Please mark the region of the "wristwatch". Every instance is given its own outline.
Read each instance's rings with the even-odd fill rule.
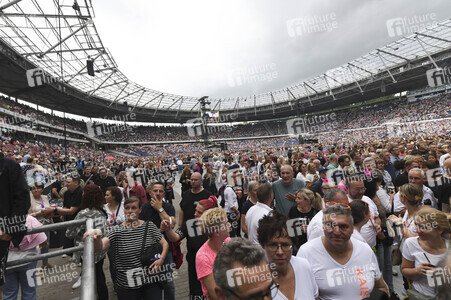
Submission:
[[[159,211],[158,209],[159,213],[162,213],[164,210],[163,206],[161,209],[160,207]]]

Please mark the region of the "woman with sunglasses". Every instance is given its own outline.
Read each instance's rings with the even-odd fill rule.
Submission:
[[[311,240],[302,246],[297,254],[297,257],[302,257],[308,260],[312,268],[313,272],[319,291],[319,299],[360,299],[369,297],[374,289],[378,289],[388,295],[389,293],[388,288],[381,275],[378,265],[376,257],[369,245],[351,237],[353,230],[353,222],[349,205],[342,203],[332,203],[328,202],[323,217],[324,236],[319,237]]]
[[[411,288],[408,292],[409,298],[417,299],[419,297],[422,299],[435,299],[435,294],[434,285],[430,283],[431,278],[426,277],[432,273],[439,262],[446,258],[448,246],[448,242],[443,235],[451,233],[451,228],[446,214],[430,207],[423,207],[414,215],[414,221],[417,235],[419,236],[407,238],[402,252],[403,258],[401,266],[401,270],[403,274],[407,279],[412,281]]]
[[[274,284],[279,287],[272,289],[272,299],[281,299],[279,300],[294,299],[300,300],[305,299],[313,299],[318,297],[318,288],[310,265],[306,259],[293,256],[293,247],[289,231],[294,230],[287,227],[288,218],[274,210],[272,213],[263,217],[259,222],[259,226],[257,231],[259,244],[264,248],[267,255],[269,264],[275,268],[272,272]]]
[[[51,206],[50,205],[47,195],[43,195],[44,189],[44,184],[41,182],[35,182],[33,186],[30,188],[31,192],[30,201],[31,199],[31,204],[28,213],[31,216],[35,217],[40,223],[44,225],[49,224],[52,222],[51,218],[46,218],[43,213],[44,209]],[[42,259],[42,269],[48,268],[52,268],[55,266],[48,263],[48,259]],[[41,249],[41,254],[48,253],[49,247],[49,242],[48,242],[45,247]],[[48,241],[50,241],[50,231],[45,232]]]
[[[110,230],[103,236],[104,231],[98,229],[94,229],[86,231],[83,237],[84,240],[88,235],[93,235],[94,241],[94,247],[96,254],[101,253],[105,253],[110,247],[117,272],[116,284],[117,298],[120,300],[139,300],[143,299],[156,300],[162,300],[162,291],[158,281],[161,279],[159,272],[167,255],[169,246],[165,239],[153,223],[139,220],[139,215],[141,211],[141,202],[139,198],[135,196],[131,196],[124,202],[126,221],[112,230]],[[144,267],[141,260],[143,248],[149,249],[158,243],[162,246],[162,252],[159,259],[154,260],[150,267]],[[156,276],[147,273],[147,269],[153,270]]]

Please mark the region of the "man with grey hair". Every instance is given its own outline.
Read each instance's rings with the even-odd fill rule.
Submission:
[[[323,211],[319,211],[312,219],[309,224],[307,230],[307,240],[309,241],[313,239],[324,235],[324,232],[322,224],[323,222]],[[336,188],[331,188],[325,193],[324,198],[325,203],[331,202],[347,204],[350,203],[346,194],[343,190]]]
[[[419,168],[413,168],[409,170],[408,175],[409,183],[412,183],[422,187],[424,195],[422,201],[422,205],[429,205],[434,208],[438,208],[434,195],[431,189],[425,186],[424,183],[426,180],[425,174],[423,170]],[[400,199],[399,192],[394,195],[394,210],[395,214],[403,215],[406,209],[406,207],[401,203]]]
[[[382,277],[375,254],[367,244],[352,237],[353,231],[353,219],[351,213],[351,209],[347,204],[327,202],[322,219],[324,231],[324,236],[313,239],[302,245],[296,256],[307,259],[310,264],[315,277],[317,281],[320,299],[355,299],[368,298],[373,289],[378,289],[389,296],[389,290]]]
[[[294,178],[294,172],[292,167],[287,164],[281,165],[280,171],[281,179],[274,181],[272,185],[275,197],[276,210],[286,216],[287,216],[291,208],[296,205],[295,200],[296,199],[295,194],[298,190],[305,187],[306,185],[304,181],[299,179]]]
[[[273,283],[271,272],[265,252],[261,246],[254,244],[248,240],[241,238],[234,238],[220,249],[216,257],[213,269],[214,280],[216,284],[215,290],[216,294],[220,300],[231,299],[267,299],[271,299],[271,292],[277,288]]]

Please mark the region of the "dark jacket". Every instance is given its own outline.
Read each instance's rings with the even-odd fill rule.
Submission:
[[[18,163],[11,159],[5,158],[1,154],[0,161],[0,230],[1,230],[12,236],[12,241],[15,247],[18,247],[23,238],[26,229],[25,224],[26,219],[30,205],[30,194],[29,189],[26,183],[24,175]],[[0,247],[8,247],[10,243],[2,240],[0,240]]]

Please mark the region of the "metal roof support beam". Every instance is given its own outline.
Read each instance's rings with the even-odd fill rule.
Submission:
[[[110,108],[111,106],[111,105],[115,103],[119,97],[128,85],[129,84],[128,80],[127,82],[116,97],[109,105]]]
[[[130,96],[144,90],[145,92],[145,88],[143,87],[141,88],[136,90],[130,93],[129,93],[118,99],[116,100],[118,101]]]
[[[48,50],[44,52],[37,56],[40,58],[41,58],[48,53],[61,44],[73,36],[80,31],[84,29],[87,25],[92,23],[92,21],[90,20],[88,20],[80,27],[76,30],[71,33],[66,37],[53,46],[48,49]]]
[[[181,110],[182,102],[183,104],[183,98],[180,102],[178,110],[177,109],[176,119],[178,119],[179,114]]]
[[[407,62],[409,62],[409,60],[407,58],[391,53],[381,49],[377,49],[377,52],[381,52],[394,57],[401,59]],[[379,53],[378,54],[379,56]]]
[[[50,51],[47,53],[59,53],[71,52],[86,51],[97,50],[101,50],[105,49],[101,47],[97,47],[95,48],[83,48],[77,49],[59,50]],[[34,55],[38,55],[42,53],[40,52],[32,52],[28,53],[24,53],[23,56],[26,57]]]
[[[30,14],[12,13],[3,13],[2,15],[6,17],[21,17],[19,18],[28,17],[37,18],[41,17],[42,18],[55,18],[62,17],[61,15],[53,14]],[[62,16],[66,19],[88,19],[91,17],[89,16],[88,16],[68,15],[66,15]],[[1,12],[1,8],[0,10]]]
[[[216,103],[212,110],[214,111],[220,102],[222,100],[219,99]]]
[[[362,95],[363,95],[363,91],[355,76],[353,70],[352,72],[352,68],[348,65],[348,69],[349,69],[354,80],[354,81],[358,87]]]
[[[313,90],[317,94],[316,90],[315,90],[311,87],[305,82],[303,83],[304,87],[305,90],[311,106],[313,106],[312,101],[309,95],[309,93],[307,89],[307,86]]]
[[[164,95],[161,95],[160,100],[157,107],[156,108],[154,112],[153,116],[154,118],[159,108],[164,97]]]
[[[287,88],[287,91],[289,98],[290,96],[294,99],[292,100],[296,100],[296,98],[290,89],[291,88]]]
[[[142,91],[142,93],[138,99],[138,100],[133,107],[133,109],[131,111],[133,112],[138,104],[142,98],[146,91],[144,88]]]
[[[116,82],[115,82],[111,84],[99,87],[97,90],[102,89],[113,86],[121,84],[126,82],[129,80],[122,80],[124,81]],[[96,90],[92,90],[87,92],[90,93]],[[114,70],[114,72],[112,73],[114,73],[118,70]]]
[[[192,111],[193,111],[196,106],[199,105],[199,102],[196,102],[194,106],[189,110]]]
[[[103,80],[99,86],[98,84],[98,87],[93,90],[90,92],[89,92],[88,96],[90,96],[99,89],[100,89],[103,84],[116,72],[114,71],[112,72],[106,77],[104,81]]]
[[[7,3],[0,7],[0,10],[1,12],[5,9],[16,4],[21,1],[23,0],[14,0],[12,1]]]
[[[295,101],[295,98],[291,91],[290,92],[289,88],[287,88],[288,99],[291,97],[293,101],[294,99]],[[293,110],[293,106],[292,101],[288,100],[289,106],[290,104],[291,110]]]
[[[337,100],[336,99],[333,93],[332,89],[331,89],[326,76],[325,73],[323,77],[325,81],[327,86],[329,89],[329,91],[333,99],[333,100]]]
[[[395,83],[397,82],[394,77],[390,71],[390,70],[387,66],[384,60],[380,54],[378,52],[378,56],[380,59],[385,68],[392,79],[392,82]]]
[[[275,115],[275,102],[274,97],[272,92],[270,92],[270,93],[272,104],[273,115]]]
[[[348,65],[350,65],[357,69],[359,69],[363,71],[369,73],[373,78],[373,73],[367,70],[366,69],[359,66],[357,66],[351,63],[348,63]]]
[[[174,105],[179,102],[179,101],[183,99],[183,96],[181,96],[178,100],[174,101],[167,109],[168,110]]]
[[[256,117],[257,115],[257,110],[256,99],[256,95],[253,95],[254,99],[254,113]]]
[[[239,99],[238,97],[235,103],[234,109],[237,116],[238,116],[239,110],[238,112],[239,103]]]
[[[440,69],[434,60],[429,53],[425,48],[421,42],[417,35],[414,38],[420,45],[430,60],[437,70]]]
[[[439,40],[447,43],[451,43],[451,41],[449,40],[438,37],[436,37],[417,32],[416,34],[422,36],[427,37],[433,39]]]
[[[143,107],[145,107],[151,102],[159,97],[163,95],[163,93],[161,93],[159,94],[153,98],[143,105]]]

